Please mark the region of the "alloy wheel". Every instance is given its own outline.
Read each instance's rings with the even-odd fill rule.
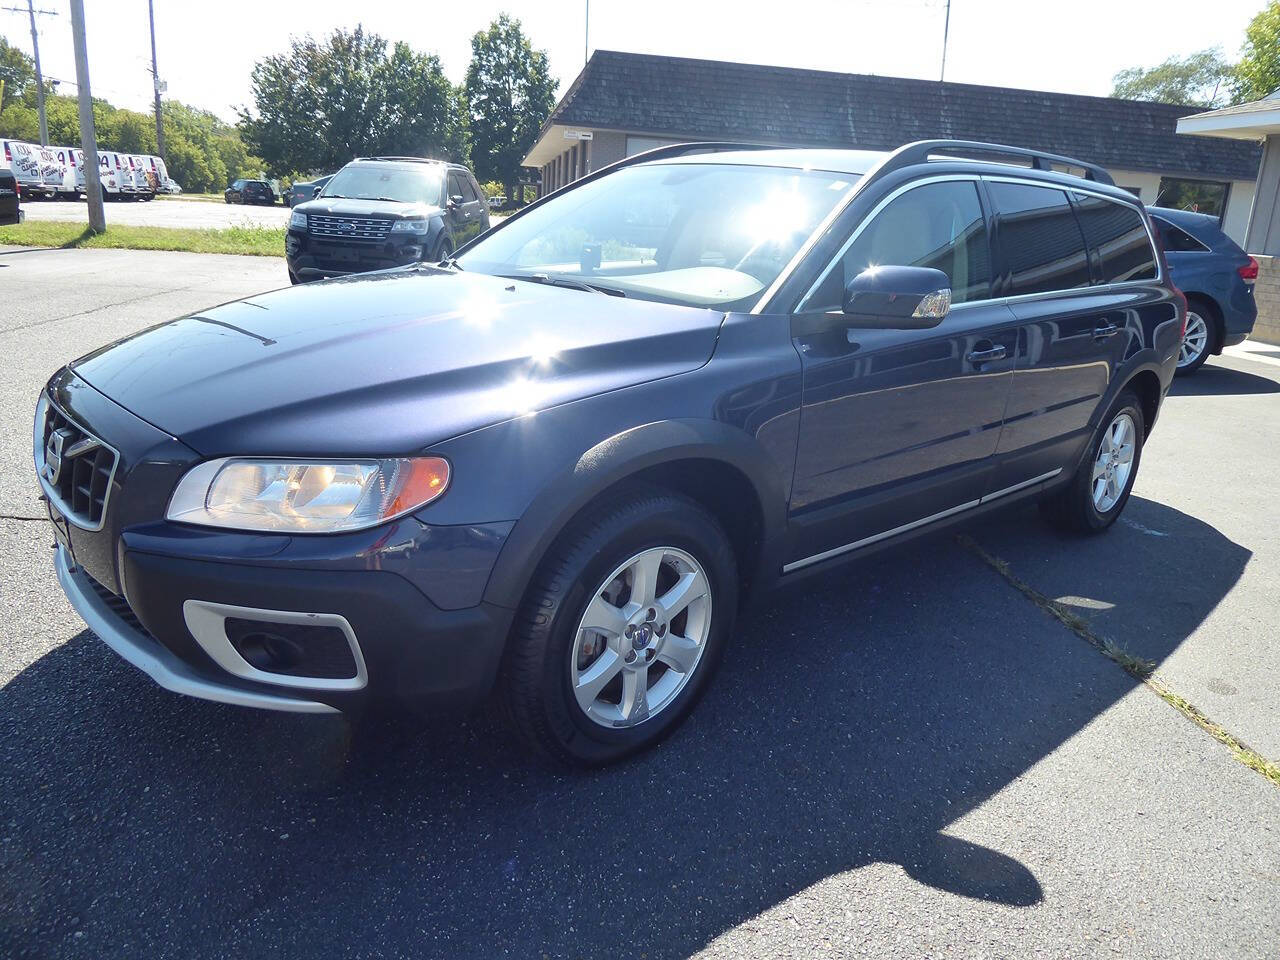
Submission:
[[[1137,426],[1129,412],[1123,410],[1111,423],[1103,434],[1092,471],[1092,493],[1094,505],[1099,514],[1105,514],[1115,506],[1125,490],[1132,470],[1136,444]]]
[[[1195,363],[1207,348],[1209,336],[1208,326],[1203,316],[1193,311],[1188,311],[1186,326],[1177,364],[1177,369],[1183,369]]]
[[[589,720],[608,728],[632,727],[654,717],[670,706],[698,668],[710,634],[712,607],[710,582],[701,564],[691,554],[670,545],[645,549],[617,567],[594,592],[579,623],[570,657],[570,682],[577,703]]]

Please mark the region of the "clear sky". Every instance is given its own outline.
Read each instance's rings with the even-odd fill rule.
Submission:
[[[160,75],[168,84],[168,95],[234,120],[236,107],[249,101],[249,72],[256,59],[285,49],[290,35],[317,34],[362,22],[367,30],[439,55],[451,81],[462,81],[470,54],[470,37],[504,10],[521,19],[535,46],[548,50],[552,71],[565,91],[583,64],[585,0],[475,0],[450,4],[364,0],[208,4],[197,0],[155,0]],[[788,0],[781,4],[753,0],[590,0],[590,47],[898,76],[937,78],[941,56],[945,0]],[[1051,4],[1040,0],[952,0],[947,80],[1099,95],[1109,93],[1114,72],[1215,45],[1234,58],[1248,22],[1265,0],[1079,0]],[[146,109],[151,101],[147,0],[85,0],[93,92],[119,106]],[[37,0],[37,6],[59,14],[39,18],[42,62],[47,77],[75,81],[67,0]],[[27,16],[0,11],[0,35],[30,54]]]

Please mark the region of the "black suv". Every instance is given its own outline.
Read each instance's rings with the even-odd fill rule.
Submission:
[[[34,459],[57,538],[56,571],[70,600],[98,636],[168,689],[223,702],[292,711],[358,711],[373,703],[462,708],[495,693],[519,733],[558,759],[588,764],[612,761],[660,740],[693,708],[733,639],[734,618],[745,596],[961,520],[1036,499],[1053,525],[1086,534],[1106,530],[1123,511],[1180,351],[1187,303],[1170,283],[1143,205],[1087,163],[1016,149],[943,140],[909,145],[891,154],[692,145],[658,148],[592,174],[522,210],[436,267],[422,264],[254,296],[144,331],[72,363],[50,379],[35,418]],[[387,162],[360,161],[360,177],[380,178]]]
[[[228,204],[251,204],[274,205],[276,198],[276,193],[269,182],[261,180],[238,179],[229,186],[224,192],[224,201]]]
[[[448,258],[459,247],[489,228],[489,212],[478,184],[466,166],[418,158],[380,157],[357,159],[346,165],[325,184],[318,198],[294,206],[286,236],[286,260],[291,283]]]
[[[20,202],[20,188],[16,178],[12,171],[8,169],[0,168],[0,225],[7,225],[19,223],[23,218]]]

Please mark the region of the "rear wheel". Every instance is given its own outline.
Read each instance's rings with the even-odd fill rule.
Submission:
[[[1126,390],[1120,394],[1104,419],[1104,426],[1095,437],[1089,451],[1070,484],[1041,503],[1042,512],[1053,525],[1067,532],[1096,533],[1106,529],[1118,518],[1128,500],[1138,470],[1145,433],[1144,418],[1139,400],[1134,391]]]
[[[508,653],[500,695],[516,731],[536,749],[562,762],[584,766],[611,763],[655,744],[679,725],[708,685],[728,638],[737,604],[737,562],[721,525],[696,503],[671,493],[639,491],[591,512],[575,523],[542,563],[520,613]]]
[[[1186,328],[1177,363],[1177,374],[1186,376],[1196,372],[1218,348],[1218,334],[1216,320],[1209,308],[1199,300],[1190,300],[1188,309]]]

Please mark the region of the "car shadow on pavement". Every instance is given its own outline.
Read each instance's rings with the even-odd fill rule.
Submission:
[[[1134,689],[1134,681],[1027,601],[954,538],[936,536],[778,594],[743,618],[715,685],[686,725],[657,750],[611,769],[586,773],[558,772],[523,757],[487,712],[462,723],[379,725],[264,713],[179,698],[159,689],[83,631],[15,677],[0,695],[0,955],[62,955],[80,944],[89,955],[210,956],[682,957],[830,876],[885,862],[932,888],[1017,907],[1035,904],[1048,894],[1014,850],[993,850],[965,837],[963,818]],[[1203,590],[1186,596],[1179,580],[1161,575],[1154,590],[1176,600],[1142,649],[1155,660],[1168,655],[1231,589],[1250,554],[1199,521],[1153,502],[1133,501],[1142,523],[1177,533],[1142,544],[1165,567],[1203,570]],[[1084,578],[1079,595],[1116,580],[1149,579],[1126,555],[1127,526],[1104,538],[1070,542],[1046,534],[1031,511],[970,532],[998,554],[1035,535],[1041,561]],[[874,909],[875,886],[867,885],[865,902],[841,903],[846,910]]]
[[[1171,396],[1232,396],[1274,393],[1280,392],[1280,384],[1270,378],[1253,373],[1213,364],[1205,364],[1193,376],[1176,378],[1170,390]]]

